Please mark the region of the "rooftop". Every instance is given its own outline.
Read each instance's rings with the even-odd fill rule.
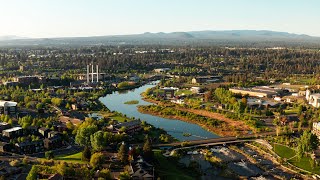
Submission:
[[[17,106],[17,102],[10,101],[6,101],[0,100],[0,106]]]
[[[15,127],[8,129],[2,131],[5,132],[10,132],[17,131],[23,129],[20,127]]]

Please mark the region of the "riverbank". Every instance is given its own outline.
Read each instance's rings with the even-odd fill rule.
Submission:
[[[217,121],[216,120],[215,125],[209,125],[206,123],[197,121],[191,118],[185,117],[187,116],[175,115],[166,115],[159,111],[155,111],[149,110],[152,108],[146,108],[149,106],[138,106],[138,111],[145,114],[148,114],[165,118],[178,120],[183,121],[190,123],[196,124],[200,126],[204,129],[212,133],[216,134],[220,136],[237,136],[241,134],[242,133],[240,133],[234,129],[232,129],[226,125],[227,124],[221,121]],[[170,109],[166,109],[165,111],[170,111]],[[189,116],[193,116],[193,114],[189,114]],[[167,107],[162,107],[165,108],[169,108]],[[183,133],[187,133],[189,132],[185,132]]]
[[[223,122],[222,127],[218,128],[208,127],[204,124],[202,124],[198,122],[187,120],[181,117],[169,116],[165,116],[155,112],[149,112],[145,111],[143,112],[138,109],[141,113],[145,113],[162,117],[166,118],[170,118],[180,120],[197,124],[213,133],[217,134],[220,136],[236,136],[247,135],[249,131],[250,132],[254,130],[242,121],[232,120],[234,119],[227,118],[222,114],[208,111],[200,109],[191,109],[180,106],[167,103],[148,98],[147,98],[141,94],[143,96],[143,100],[157,105],[160,106],[166,107],[170,106],[170,107],[181,111],[193,113],[199,115],[218,120],[222,122]]]

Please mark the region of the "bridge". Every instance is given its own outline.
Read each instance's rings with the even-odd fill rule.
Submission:
[[[207,146],[220,145],[234,143],[238,143],[251,141],[255,139],[259,139],[268,136],[272,136],[276,135],[276,132],[272,131],[274,132],[267,132],[256,134],[252,134],[239,137],[234,136],[228,137],[213,138],[207,139],[196,140],[186,141],[186,146],[196,147],[203,146]],[[154,144],[151,146],[160,148],[161,147],[173,147],[182,146],[180,145],[184,142],[172,142],[174,143],[162,144]],[[293,130],[294,132],[298,130],[298,128],[294,128]]]

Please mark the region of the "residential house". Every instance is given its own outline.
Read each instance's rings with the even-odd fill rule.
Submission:
[[[142,129],[141,125],[141,121],[139,120],[135,120],[127,122],[126,122],[115,125],[115,127],[119,132],[120,128],[125,127],[125,132],[129,134],[139,131]]]
[[[10,152],[12,148],[11,145],[11,144],[4,142],[0,142],[0,152]]]
[[[1,134],[3,130],[8,129],[12,126],[11,125],[5,122],[0,122],[0,132]]]
[[[12,128],[3,130],[2,133],[2,135],[6,137],[12,139],[10,138],[14,138],[18,137],[23,136],[23,129],[20,127],[14,127]]]
[[[41,135],[46,138],[47,136],[48,138],[48,134],[51,130],[47,128],[43,127],[40,127],[42,128],[38,128],[40,129],[38,130]]]
[[[17,112],[17,102],[7,101],[0,100],[0,114],[10,115],[18,113]]]
[[[44,150],[44,144],[43,140],[37,140],[39,141],[26,142],[16,143],[15,146],[16,152],[20,154],[31,154],[41,152],[45,151]]]
[[[44,144],[44,148],[48,150],[59,148],[63,146],[63,142],[61,136],[56,135],[56,136],[46,138],[43,140]]]
[[[130,164],[130,169],[131,173],[130,173],[133,180],[153,180],[154,178],[154,167],[150,164],[143,160],[143,159],[140,155],[137,160]]]

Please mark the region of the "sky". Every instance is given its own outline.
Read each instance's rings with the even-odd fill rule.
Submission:
[[[214,30],[268,30],[279,31],[316,36],[320,36],[320,0],[0,0],[0,36],[13,35],[24,37],[36,38],[51,37],[68,37],[91,36],[109,35],[136,34],[147,32],[166,32],[189,31]]]

